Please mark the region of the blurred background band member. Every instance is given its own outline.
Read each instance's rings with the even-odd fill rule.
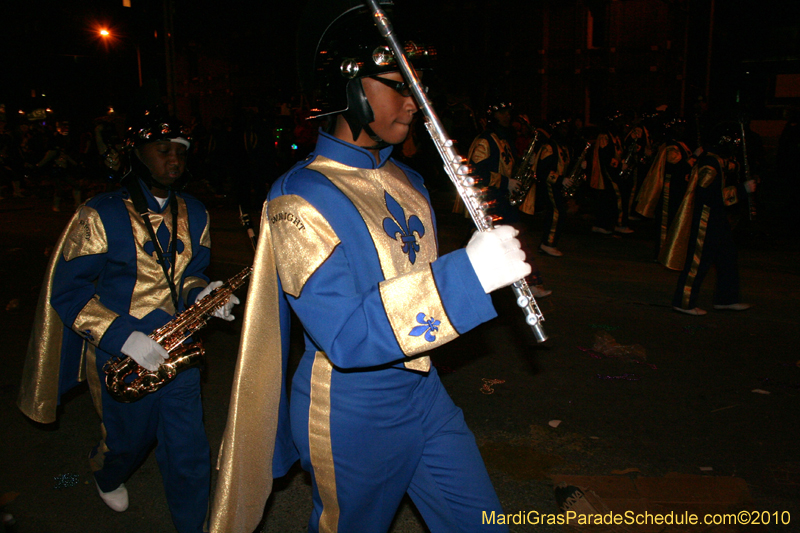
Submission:
[[[715,266],[717,282],[714,297],[714,309],[740,311],[749,309],[752,305],[740,302],[740,289],[736,245],[725,208],[746,200],[746,195],[755,191],[756,181],[751,179],[740,184],[732,184],[730,177],[737,169],[734,149],[737,139],[737,132],[723,132],[707,153],[700,157],[691,172],[686,194],[672,224],[666,245],[662,250],[659,261],[670,269],[682,269],[673,299],[673,309],[682,313],[698,316],[706,315],[706,311],[697,306],[701,284],[711,266]]]

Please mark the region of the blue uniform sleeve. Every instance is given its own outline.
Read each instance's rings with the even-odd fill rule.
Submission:
[[[54,277],[51,298],[51,304],[65,325],[71,328],[91,343],[110,353],[119,355],[122,346],[132,332],[137,330],[138,320],[126,313],[118,313],[105,305],[95,293],[95,283],[106,265],[106,254],[94,254],[74,258],[68,261],[60,257]]]
[[[386,301],[386,292],[382,293],[379,284],[364,292],[358,292],[346,254],[342,247],[338,247],[307,281],[299,297],[289,297],[289,302],[316,346],[327,355],[333,364],[341,368],[368,367],[397,362],[409,354],[405,346],[401,347],[398,338],[404,339],[411,331],[401,330],[390,322],[392,303]],[[464,250],[444,255],[432,264],[430,269],[435,286],[435,294],[420,295],[421,299],[435,299],[440,301],[455,332],[451,338],[438,339],[446,341],[496,316],[490,297],[484,293]],[[399,283],[409,282],[411,287],[417,287],[416,272],[390,280]]]

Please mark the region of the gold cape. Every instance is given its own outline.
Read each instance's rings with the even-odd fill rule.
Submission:
[[[669,230],[666,240],[659,253],[658,261],[666,267],[673,270],[684,270],[692,222],[696,191],[702,167],[697,163],[691,170],[689,181],[686,192]],[[724,168],[724,164],[721,158],[714,154],[710,154],[718,160],[720,170]]]
[[[620,142],[617,137],[609,133],[601,133],[597,138],[594,144],[592,158],[591,173],[589,183],[591,188],[597,190],[605,190],[605,185],[603,175],[603,171],[600,162],[601,137],[605,136],[608,142],[614,146],[614,155],[613,159],[619,160],[621,156],[618,144]]]
[[[642,183],[638,197],[636,211],[643,216],[647,218],[654,218],[655,214],[655,209],[660,198],[664,183],[665,167],[667,160],[667,145],[665,144],[660,147],[654,160]]]
[[[50,302],[56,266],[73,227],[81,222],[79,216],[73,216],[59,238],[55,247],[51,253],[40,293],[23,369],[21,385],[17,401],[17,405],[26,416],[37,422],[44,423],[51,423],[56,421],[56,412],[59,400],[59,384],[62,370],[75,371],[77,382],[86,380],[84,353],[82,349],[78,368],[61,369],[61,355],[65,332],[63,323]]]
[[[278,282],[266,201],[263,210],[253,272],[248,292],[239,351],[232,389],[228,417],[217,465],[219,472],[211,509],[210,533],[250,533],[255,530],[263,515],[265,505],[271,491],[273,478],[272,465],[278,420],[282,378],[282,350]]]

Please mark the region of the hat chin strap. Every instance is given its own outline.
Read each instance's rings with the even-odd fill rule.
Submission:
[[[364,125],[363,129],[376,144],[372,146],[365,148],[369,149],[380,150],[387,147],[391,145],[376,134],[369,125]]]

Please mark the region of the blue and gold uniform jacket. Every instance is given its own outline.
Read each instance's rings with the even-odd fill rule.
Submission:
[[[371,153],[323,134],[313,156],[281,178],[270,192],[269,213],[278,272],[284,293],[306,329],[307,351],[324,351],[335,366],[342,368],[369,367],[393,363],[426,372],[431,364],[422,354],[495,316],[489,297],[482,290],[464,249],[438,258],[435,218],[421,176],[390,158],[377,163]],[[389,147],[380,154],[385,158],[390,152]]]
[[[179,193],[177,199],[177,232],[173,229],[170,201],[162,208],[140,180],[148,204],[151,222],[167,262],[172,260],[172,246],[176,247],[176,265],[168,264],[179,293],[179,309],[175,309],[168,284],[145,225],[125,188],[91,198],[74,214],[54,251],[42,291],[29,347],[19,404],[25,413],[35,420],[52,422],[55,418],[55,408],[61,395],[84,379],[84,358],[101,365],[111,357],[120,355],[122,346],[133,331],[140,331],[148,334],[165,324],[191,303],[209,282],[204,272],[210,261],[210,238],[208,213],[200,202],[187,194]]]
[[[381,150],[379,163],[370,152],[321,132],[314,152],[278,180],[272,188],[262,217],[256,263],[248,295],[243,335],[228,422],[220,456],[220,477],[212,510],[212,528],[256,527],[271,486],[271,476],[281,474],[289,457],[284,393],[258,385],[285,371],[290,306],[305,329],[305,354],[292,380],[309,380],[313,359],[324,353],[335,371],[369,369],[358,374],[375,385],[376,394],[386,387],[386,371],[427,373],[432,366],[426,352],[496,316],[489,295],[485,294],[464,249],[439,257],[434,214],[421,175],[389,157],[392,147]],[[250,451],[264,445],[258,438],[275,441],[274,455],[256,456]],[[280,308],[279,332],[271,326],[269,315]],[[276,343],[284,355],[271,353]],[[272,429],[263,430],[265,419]],[[272,472],[260,466],[272,464]],[[277,288],[269,287],[277,277]],[[276,413],[280,402],[280,421]]]

